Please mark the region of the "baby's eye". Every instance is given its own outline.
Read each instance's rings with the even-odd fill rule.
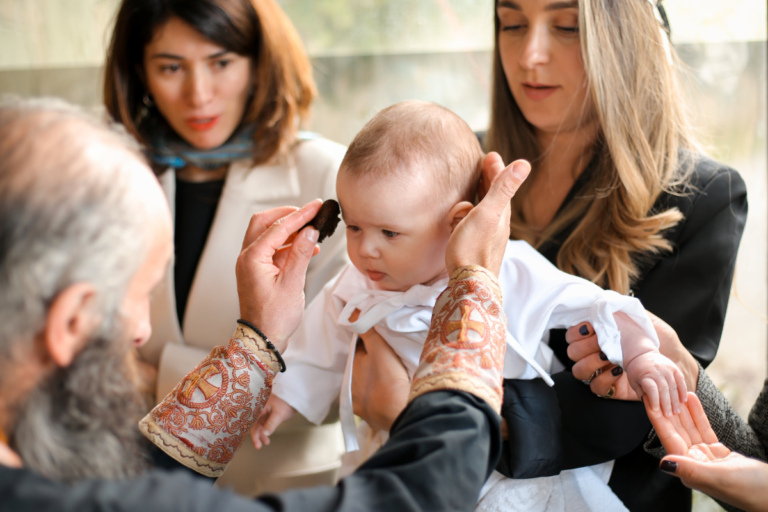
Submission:
[[[399,233],[387,230],[382,230],[383,235],[388,238],[393,238],[399,234]]]
[[[349,225],[348,224],[347,229],[352,231],[355,232],[359,232],[360,230],[359,226]]]

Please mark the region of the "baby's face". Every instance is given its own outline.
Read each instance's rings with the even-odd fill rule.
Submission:
[[[439,219],[434,206],[436,202],[427,198],[431,185],[420,176],[392,176],[384,178],[367,176],[359,177],[352,176],[342,170],[337,180],[337,193],[346,227],[348,253],[354,266],[370,279],[378,289],[393,291],[404,291],[416,284],[429,284],[445,274],[445,251],[451,232],[450,223]]]

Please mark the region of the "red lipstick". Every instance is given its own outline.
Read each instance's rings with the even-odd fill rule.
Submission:
[[[215,116],[211,117],[193,117],[187,118],[186,122],[188,126],[194,130],[199,131],[205,131],[209,130],[215,126],[219,120],[221,116]]]

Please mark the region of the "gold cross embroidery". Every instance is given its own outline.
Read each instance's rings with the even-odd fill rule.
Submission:
[[[207,382],[207,379],[212,376],[221,373],[214,365],[206,367],[205,371],[198,371],[188,377],[186,385],[181,395],[186,399],[190,401],[195,389],[199,389],[203,393],[206,399],[208,399],[220,390],[219,388],[214,386]]]
[[[456,341],[460,343],[470,342],[468,336],[468,332],[470,329],[476,331],[482,338],[485,333],[485,323],[474,321],[469,318],[474,309],[466,305],[460,305],[461,316],[461,320],[457,321],[450,321],[446,324],[447,336],[459,329],[459,333]]]

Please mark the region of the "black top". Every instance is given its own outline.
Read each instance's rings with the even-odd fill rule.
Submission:
[[[500,418],[490,406],[480,399],[462,392],[440,391],[419,396],[409,405],[394,424],[389,441],[354,474],[342,480],[337,486],[295,490],[249,500],[221,490],[181,472],[152,471],[142,477],[122,482],[92,480],[70,486],[48,480],[28,470],[0,467],[0,510],[10,512],[34,511],[93,512],[108,510],[116,512],[173,511],[204,512],[220,511],[265,512],[272,511],[295,512],[422,512],[472,510],[484,482],[496,464],[500,453]]]
[[[203,182],[189,182],[176,178],[175,208],[175,260],[174,277],[176,304],[179,323],[182,328],[189,294],[199,261],[203,251],[217,208],[224,184],[224,180],[219,180]]]
[[[631,511],[682,511],[691,509],[691,493],[679,480],[658,470],[658,461],[643,451],[642,445],[652,427],[640,402],[622,402],[597,398],[589,388],[569,374],[573,363],[567,358],[564,330],[552,330],[549,344],[568,370],[553,376],[556,385],[549,389],[540,381],[505,381],[505,400],[502,413],[512,429],[524,430],[527,424],[529,432],[511,434],[498,469],[509,476],[532,477],[557,474],[560,470],[591,465],[617,459],[609,485]],[[640,277],[632,288],[647,310],[657,315],[673,327],[686,347],[704,367],[711,363],[718,349],[733,277],[737,252],[747,215],[746,186],[737,172],[707,158],[701,158],[692,173],[690,192],[683,196],[662,194],[653,211],[676,207],[684,214],[684,221],[663,234],[672,243],[673,251],[655,257],[642,266]],[[554,264],[562,243],[572,231],[573,225],[539,250]],[[570,201],[586,178],[583,174],[566,200]]]

